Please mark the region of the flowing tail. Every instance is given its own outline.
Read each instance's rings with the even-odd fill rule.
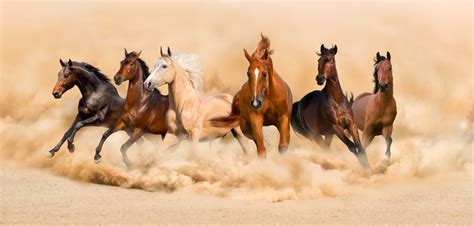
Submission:
[[[237,93],[234,97],[232,104],[232,109],[230,115],[221,117],[211,118],[210,121],[211,126],[216,127],[220,127],[233,128],[238,126],[239,125],[240,117],[240,111],[238,107],[238,95]]]
[[[296,102],[292,105],[292,111],[291,118],[290,122],[292,127],[296,134],[298,134],[308,138],[310,137],[309,129],[306,125],[306,123],[302,120],[301,120],[299,112],[299,107],[300,101]]]

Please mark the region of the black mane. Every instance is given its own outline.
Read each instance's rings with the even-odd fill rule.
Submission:
[[[110,83],[110,79],[97,68],[87,63],[83,62],[73,62],[73,63],[86,69],[91,72],[99,78],[101,80]]]
[[[374,60],[374,70],[373,75],[374,89],[373,93],[376,94],[379,90],[379,83],[377,74],[378,68],[377,64],[378,65],[381,61],[388,59],[384,56],[380,56],[377,60],[377,56]]]

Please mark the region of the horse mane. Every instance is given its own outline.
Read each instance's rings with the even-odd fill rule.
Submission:
[[[84,68],[91,72],[97,77],[101,80],[105,82],[110,83],[110,79],[97,68],[85,62],[73,62],[73,65],[79,66]]]
[[[376,56],[374,59],[374,70],[373,75],[374,89],[373,93],[376,94],[379,90],[379,83],[377,73],[378,69],[377,64],[386,59],[386,57],[384,56],[380,56],[380,57],[378,60]]]
[[[202,75],[198,61],[197,56],[193,54],[183,54],[177,53],[179,54],[174,54],[173,57],[180,65],[183,68],[191,82],[193,86],[196,90],[201,91],[203,90],[203,84]]]
[[[261,34],[261,39],[258,44],[257,47],[256,51],[253,53],[258,55],[256,56],[260,59],[263,55],[265,50],[268,52],[268,56],[269,55],[273,54],[274,50],[270,49],[270,41],[268,37]]]

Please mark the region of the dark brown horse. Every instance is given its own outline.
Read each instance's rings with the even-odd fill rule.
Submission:
[[[94,157],[95,161],[100,161],[101,157],[100,153],[104,142],[110,135],[117,131],[127,128],[131,129],[131,135],[129,139],[121,148],[124,163],[128,166],[132,164],[125,153],[131,145],[145,133],[160,134],[163,138],[166,133],[167,129],[165,122],[165,115],[168,109],[169,103],[168,96],[163,95],[156,89],[150,92],[144,89],[143,83],[149,74],[148,68],[144,61],[139,58],[141,51],[139,53],[133,52],[129,53],[125,49],[125,59],[121,61],[121,66],[114,78],[116,84],[119,85],[125,81],[129,81],[129,84],[124,108],[120,118],[115,125],[104,133],[100,142],[96,149],[96,153]]]
[[[361,165],[365,168],[370,168],[365,151],[361,143],[356,125],[353,118],[353,113],[349,102],[342,91],[336,68],[335,56],[337,52],[337,46],[328,49],[321,45],[318,63],[318,74],[316,77],[317,85],[323,85],[325,81],[326,84],[322,91],[314,91],[304,96],[300,101],[293,104],[293,114],[291,120],[292,126],[295,132],[315,141],[323,147],[329,148],[331,142],[334,134],[346,144],[350,151],[356,155]],[[345,131],[348,131],[354,141],[353,143],[346,135]]]
[[[61,69],[58,73],[58,79],[52,93],[57,100],[67,91],[75,86],[79,88],[82,96],[78,104],[78,112],[71,126],[66,132],[58,143],[53,149],[49,151],[49,157],[53,157],[65,141],[68,140],[68,150],[72,153],[75,148],[73,142],[75,134],[82,128],[86,126],[97,126],[111,128],[120,116],[125,102],[119,95],[114,86],[110,83],[108,78],[95,67],[89,64],[85,63],[74,62],[70,60],[66,63],[60,59]]]
[[[356,98],[352,106],[355,121],[359,129],[363,131],[362,143],[365,149],[369,145],[375,136],[382,135],[385,139],[387,147],[385,152],[386,158],[385,160],[389,165],[391,153],[390,149],[392,141],[392,136],[393,124],[397,114],[397,109],[395,100],[393,96],[393,81],[391,60],[391,56],[389,52],[387,52],[387,56],[382,56],[377,52],[375,59],[375,63],[373,76],[375,85],[373,93],[363,93]]]
[[[270,56],[273,52],[270,48],[270,40],[261,34],[261,40],[251,57],[244,48],[245,56],[250,65],[247,70],[248,81],[243,85],[241,89],[235,96],[233,102],[233,107],[230,116],[226,117],[211,119],[211,123],[216,126],[227,127],[235,126],[239,124],[242,131],[249,139],[253,139],[256,144],[258,156],[262,158],[266,158],[266,151],[263,139],[263,126],[267,126],[272,125],[276,126],[280,133],[279,148],[279,153],[284,153],[288,148],[290,137],[290,126],[289,121],[291,114],[292,95],[289,87],[274,69],[272,60]]]

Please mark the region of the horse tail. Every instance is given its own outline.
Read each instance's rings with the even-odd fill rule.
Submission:
[[[300,120],[299,113],[299,107],[300,101],[296,102],[292,105],[292,111],[291,118],[290,122],[292,127],[296,134],[297,134],[301,135],[307,138],[309,137],[309,131],[305,123]]]
[[[216,127],[222,127],[233,128],[238,126],[239,125],[240,117],[240,111],[238,107],[238,102],[239,98],[237,97],[240,95],[235,95],[232,102],[232,109],[230,115],[226,116],[211,118],[210,121],[211,126]]]

